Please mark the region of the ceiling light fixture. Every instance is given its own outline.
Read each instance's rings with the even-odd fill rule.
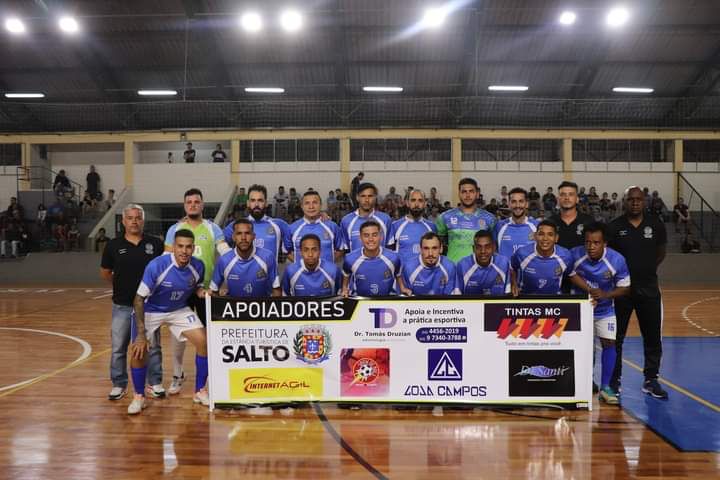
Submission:
[[[138,90],[138,95],[145,96],[173,96],[177,95],[177,90]]]
[[[6,93],[3,95],[7,98],[44,98],[46,94],[42,93]]]
[[[528,86],[512,85],[492,85],[488,87],[488,90],[493,91],[526,91],[530,88]]]
[[[612,90],[617,93],[650,93],[654,92],[654,88],[640,87],[614,87]]]
[[[248,93],[284,93],[286,89],[278,87],[247,87],[243,90]]]
[[[243,14],[240,21],[242,27],[245,31],[254,33],[260,31],[263,26],[262,18],[258,13],[254,12],[248,12]]]
[[[395,93],[403,91],[403,87],[395,86],[364,86],[362,91],[369,92],[395,92]]]
[[[577,17],[575,13],[571,11],[563,11],[560,16],[558,20],[560,24],[567,26],[572,25],[576,22]]]
[[[75,18],[67,16],[59,18],[58,24],[60,28],[63,32],[70,33],[77,33],[79,30],[79,26]]]
[[[622,7],[613,7],[608,13],[606,17],[606,24],[611,27],[615,28],[623,25],[629,20],[630,14],[626,8]]]
[[[424,13],[423,17],[421,21],[421,25],[427,28],[438,28],[443,25],[447,16],[447,9],[439,7],[433,8],[428,8]]]
[[[285,31],[290,32],[296,32],[302,27],[303,19],[300,13],[296,10],[286,10],[281,13],[280,18],[280,22],[281,26]]]
[[[5,24],[5,28],[11,33],[16,34],[20,34],[25,33],[26,29],[24,24],[19,18],[14,17],[6,19]]]

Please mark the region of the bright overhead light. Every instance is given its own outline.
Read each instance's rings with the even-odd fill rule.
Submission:
[[[393,86],[365,86],[362,91],[371,92],[402,92],[404,87]]]
[[[493,91],[527,91],[529,87],[528,86],[512,85],[492,85],[488,87],[488,90]]]
[[[617,93],[651,93],[655,90],[653,88],[641,87],[614,87],[612,90]]]
[[[66,16],[59,19],[58,24],[61,30],[67,33],[75,33],[79,30],[79,26],[77,22],[73,17]]]
[[[558,20],[560,24],[565,25],[571,25],[575,23],[577,17],[575,13],[571,11],[563,11],[560,16]]]
[[[252,32],[256,32],[261,30],[263,26],[262,19],[258,13],[254,12],[249,12],[242,15],[240,22],[242,27],[245,31]]]
[[[302,27],[303,20],[301,14],[296,10],[286,10],[281,13],[280,18],[280,23],[283,29],[289,32],[294,32],[298,30]]]
[[[423,17],[421,21],[421,25],[428,28],[437,28],[441,26],[445,21],[447,14],[447,10],[444,8],[439,8],[428,8],[424,13]]]
[[[138,90],[138,95],[145,96],[173,96],[177,95],[177,90]]]
[[[42,93],[5,93],[5,97],[8,98],[44,98],[46,94]]]
[[[14,17],[12,18],[8,18],[5,22],[5,28],[11,33],[16,34],[20,34],[25,33],[26,29],[24,23],[19,19]]]
[[[286,89],[277,87],[248,87],[243,90],[248,93],[284,93]]]
[[[608,26],[613,27],[618,27],[624,25],[628,20],[630,15],[628,10],[623,7],[613,7],[608,13],[606,17],[606,22]]]

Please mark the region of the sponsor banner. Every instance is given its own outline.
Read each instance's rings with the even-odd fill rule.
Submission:
[[[525,403],[539,402],[589,403],[591,399],[592,347],[592,308],[588,301],[568,298],[528,300],[466,299],[462,297],[387,298],[351,300],[334,298],[324,299],[289,298],[277,299],[244,299],[212,297],[208,302],[208,335],[211,403],[266,403],[307,400],[349,402],[381,401],[388,402]]]
[[[575,393],[575,366],[573,350],[509,350],[509,397],[519,396],[524,397],[573,397]]]

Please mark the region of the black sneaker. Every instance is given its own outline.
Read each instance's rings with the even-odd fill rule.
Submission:
[[[644,381],[642,389],[643,392],[652,396],[659,399],[666,400],[668,399],[668,393],[661,386],[657,379],[648,379]]]

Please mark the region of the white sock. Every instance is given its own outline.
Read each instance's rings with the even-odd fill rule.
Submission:
[[[173,376],[177,377],[181,377],[183,372],[183,360],[186,342],[178,341],[173,334],[171,337],[171,344],[173,355]]]

